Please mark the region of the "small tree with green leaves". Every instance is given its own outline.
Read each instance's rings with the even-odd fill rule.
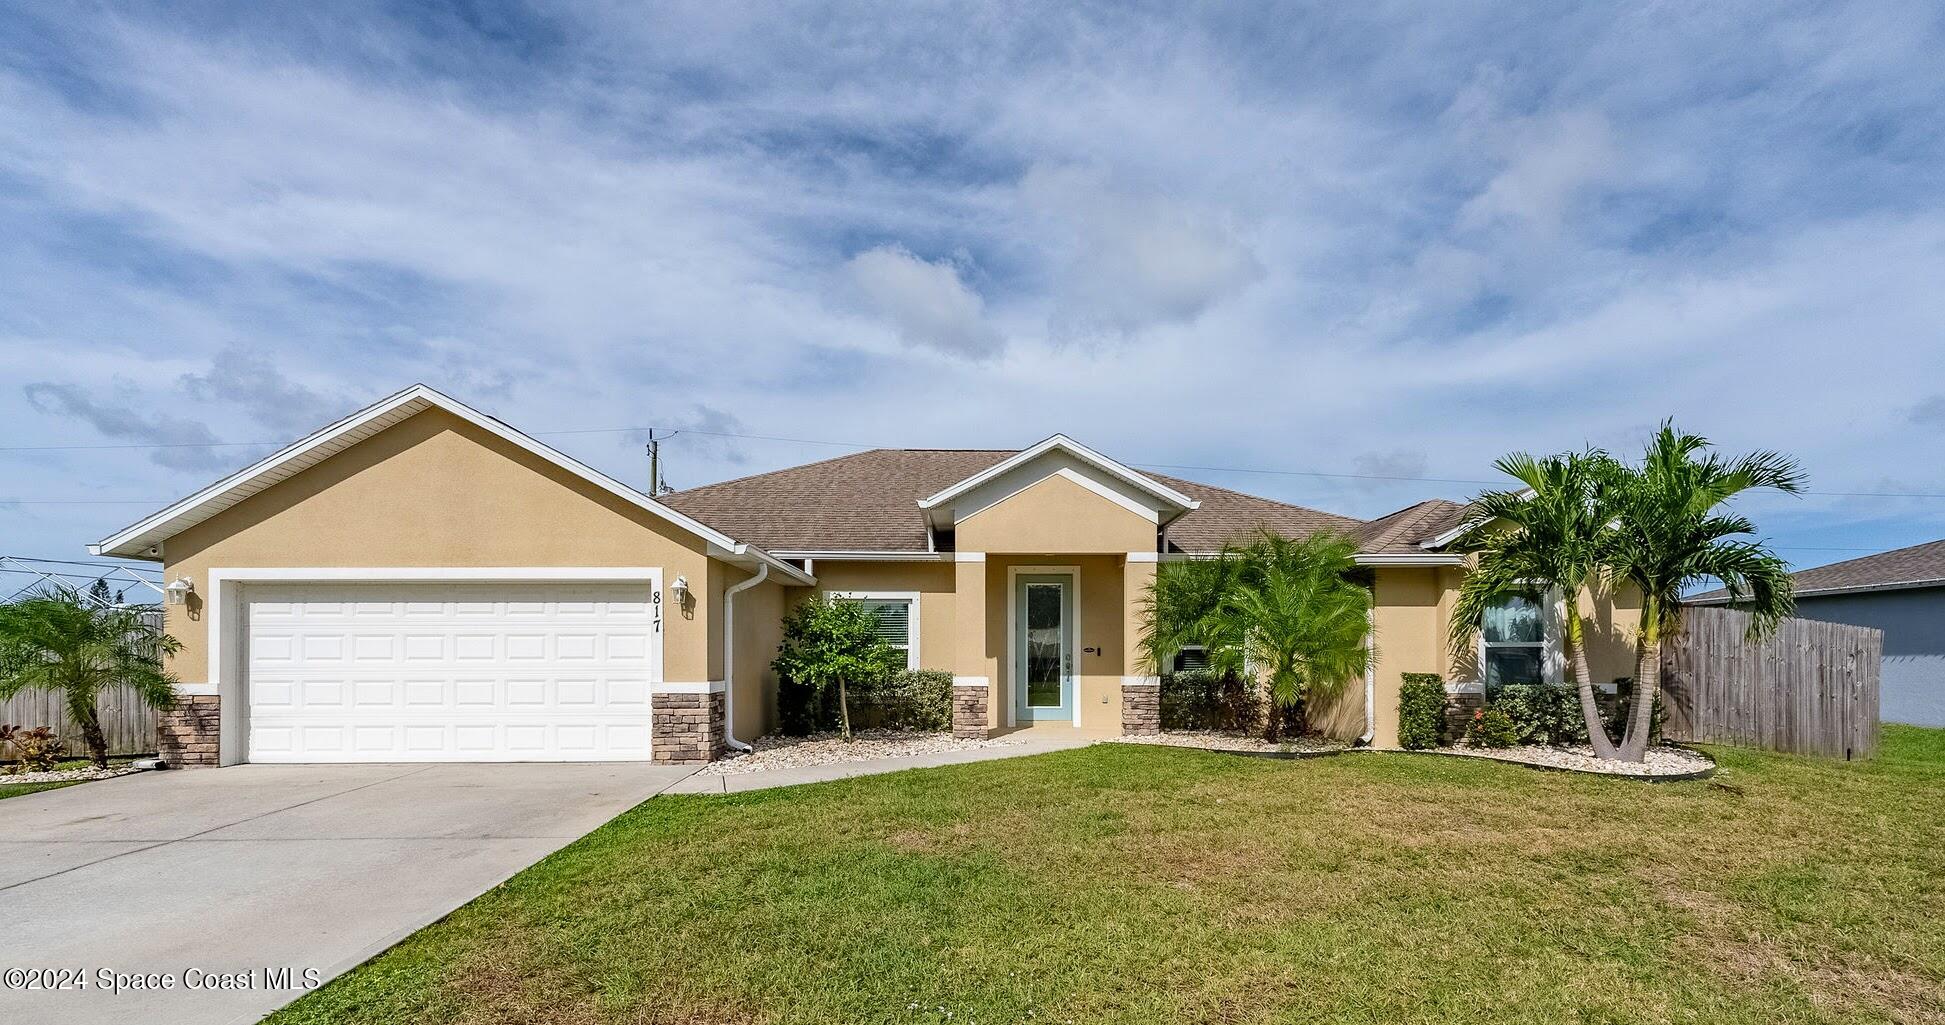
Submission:
[[[834,689],[838,699],[842,735],[847,741],[852,737],[847,694],[849,685],[867,686],[881,682],[905,667],[905,655],[878,637],[876,619],[870,610],[858,602],[820,596],[806,599],[791,610],[783,623],[783,639],[772,667],[779,676],[812,686],[821,697]]]
[[[116,684],[126,684],[138,699],[159,709],[174,704],[176,679],[164,667],[164,656],[179,650],[179,643],[150,622],[139,610],[99,607],[76,591],[63,590],[0,606],[0,701],[32,688],[60,694],[71,720],[79,727],[90,758],[96,766],[106,767],[108,751],[96,704],[101,689]]]

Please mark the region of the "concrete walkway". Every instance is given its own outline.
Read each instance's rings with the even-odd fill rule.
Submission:
[[[133,1022],[218,1023],[255,1021],[689,775],[694,770],[637,763],[244,766],[141,774],[0,801],[0,901],[15,929],[0,958],[0,970],[82,969],[86,988],[28,990],[10,983],[0,993],[0,1020],[78,1025]],[[112,991],[116,977],[167,989]],[[216,981],[242,988],[208,989]]]
[[[744,792],[888,773],[910,769],[959,764],[1018,757],[1089,746],[1102,740],[1105,735],[1066,728],[1019,729],[1000,738],[1010,741],[1006,745],[798,767],[729,774],[696,773],[666,789],[668,794],[715,794]]]

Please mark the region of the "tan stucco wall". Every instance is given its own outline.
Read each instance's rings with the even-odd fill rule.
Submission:
[[[726,572],[742,573],[708,558],[703,540],[457,417],[435,410],[418,414],[169,539],[164,546],[165,577],[187,576],[204,588],[211,568],[345,567],[662,566],[665,589],[677,575],[686,575],[698,594],[687,609],[665,608],[664,679],[675,683],[721,679],[720,624],[711,622]],[[202,604],[167,607],[167,630],[183,644],[170,666],[186,684],[208,681],[208,640]]]
[[[1381,568],[1374,572],[1374,640],[1378,650],[1375,674],[1376,746],[1396,746],[1397,706],[1403,672],[1436,672],[1449,682],[1472,682],[1478,679],[1477,655],[1471,646],[1455,652],[1448,638],[1458,588],[1466,571],[1463,567]],[[1634,638],[1637,631],[1640,603],[1637,590],[1624,586],[1613,592],[1583,593],[1578,600],[1587,630],[1591,676],[1597,684],[1634,674]],[[1362,732],[1363,700],[1361,689],[1312,708],[1312,724],[1331,735],[1354,737]]]
[[[955,578],[953,564],[944,562],[850,562],[819,560],[813,566],[819,592],[895,591],[919,593],[919,668],[954,672],[955,632]]]
[[[783,587],[772,580],[737,593],[733,627],[735,635],[734,660],[730,685],[733,689],[732,735],[746,742],[769,733],[776,722],[776,676],[770,667],[781,640],[787,590],[803,590]],[[749,578],[750,574],[731,571],[739,578],[731,582],[732,586]]]
[[[955,547],[964,552],[1057,554],[1114,553],[1157,550],[1157,524],[1062,476],[1048,476],[1010,497],[957,522]]]

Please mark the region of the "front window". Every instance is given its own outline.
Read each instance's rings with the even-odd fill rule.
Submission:
[[[1205,670],[1209,668],[1208,652],[1200,645],[1186,645],[1177,651],[1172,661],[1172,671],[1179,672]]]
[[[1503,598],[1487,609],[1482,626],[1482,676],[1488,688],[1509,684],[1544,682],[1546,657],[1546,614],[1539,592],[1523,592]]]
[[[877,637],[905,655],[908,667],[915,667],[912,628],[913,613],[915,603],[911,598],[858,598],[859,603],[872,613],[877,625]]]

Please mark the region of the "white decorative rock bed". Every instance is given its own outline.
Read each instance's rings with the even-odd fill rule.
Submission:
[[[1597,759],[1589,746],[1558,747],[1525,745],[1501,749],[1448,747],[1401,753],[1457,756],[1502,761],[1545,769],[1648,779],[1692,779],[1708,775],[1716,768],[1713,760],[1699,752],[1675,746],[1650,747],[1643,764]],[[1213,731],[1169,731],[1163,733],[1112,738],[1113,742],[1179,747],[1260,756],[1293,758],[1375,750],[1368,748],[1355,748],[1344,742],[1315,737],[1296,738],[1272,744],[1257,736]]]
[[[138,769],[125,764],[111,764],[106,770],[90,766],[82,769],[4,774],[0,774],[0,786],[57,782],[90,781],[111,778],[146,770]]]
[[[1715,768],[1714,761],[1700,752],[1673,746],[1650,747],[1642,764],[1596,758],[1589,746],[1558,747],[1538,745],[1522,745],[1503,749],[1456,747],[1433,749],[1431,753],[1499,760],[1544,768],[1638,778],[1690,778],[1706,774]]]
[[[918,733],[894,730],[858,730],[848,743],[835,733],[822,733],[801,737],[763,737],[753,742],[753,753],[731,753],[729,757],[708,764],[697,772],[701,775],[731,775],[898,757],[1007,746],[1020,741],[1004,737],[984,740],[955,738],[949,733]]]
[[[1167,731],[1157,734],[1126,735],[1112,738],[1113,742],[1154,745],[1257,754],[1288,754],[1293,755],[1337,753],[1351,748],[1344,742],[1309,736],[1288,738],[1272,743],[1256,735],[1204,730],[1200,731]]]

